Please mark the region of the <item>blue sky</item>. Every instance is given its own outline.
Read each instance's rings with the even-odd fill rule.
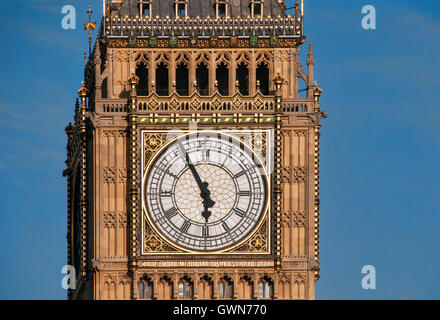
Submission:
[[[315,295],[320,299],[440,299],[440,277],[438,273],[440,240],[439,233],[440,216],[437,201],[440,194],[438,165],[440,161],[440,112],[438,106],[440,99],[440,2],[436,0],[384,0],[378,1],[356,0],[305,0],[307,38],[313,40],[315,52],[315,77],[324,91],[321,101],[322,108],[330,114],[323,122],[321,145],[321,275]],[[82,78],[83,53],[87,46],[87,35],[82,29],[88,5],[91,1],[97,21],[102,1],[28,0],[0,3],[0,39],[2,46],[0,53],[0,188],[0,299],[64,299],[66,295],[60,284],[62,267],[66,260],[66,181],[61,175],[64,168],[66,139],[63,128],[73,119],[74,100]],[[361,28],[361,8],[367,4],[375,5],[377,12],[377,30],[367,32]],[[68,3],[77,8],[77,29],[66,31],[61,28],[61,7]],[[366,291],[361,288],[361,270],[363,265],[375,265],[377,273],[377,289]]]

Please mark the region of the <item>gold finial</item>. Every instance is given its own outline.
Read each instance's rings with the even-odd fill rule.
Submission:
[[[81,81],[82,86],[81,87],[78,91],[78,95],[81,99],[81,106],[85,106],[85,103],[88,91],[87,88],[86,83],[85,81]]]
[[[92,37],[92,33],[95,28],[96,30],[96,25],[97,25],[96,21],[92,23],[91,20],[93,11],[91,11],[91,7],[89,4],[89,9],[87,12],[87,13],[89,16],[89,21],[84,24],[84,30],[88,30],[89,36],[89,55],[91,55]]]
[[[274,79],[274,83],[277,84],[282,84],[283,80],[284,80],[281,76],[280,72],[277,72],[277,73]]]
[[[130,77],[128,79],[130,85],[137,85],[139,81],[139,77],[136,75],[135,71],[132,71]]]
[[[315,81],[314,84],[314,89],[313,87],[314,95],[315,97],[319,98],[321,95],[323,91],[322,89],[318,87],[318,81]]]
[[[82,91],[84,89],[88,90],[86,88],[86,83],[83,79],[83,81],[81,81],[81,86],[80,91]]]
[[[273,79],[275,85],[276,91],[276,96],[281,96],[281,91],[284,80],[281,76],[280,72],[278,70],[276,77],[275,75],[274,81]]]

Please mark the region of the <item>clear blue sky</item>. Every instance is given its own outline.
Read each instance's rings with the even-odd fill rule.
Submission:
[[[324,91],[321,102],[330,117],[323,122],[321,147],[321,275],[316,292],[317,299],[440,299],[439,214],[440,112],[438,107],[440,99],[440,2],[436,0],[384,0],[378,1],[356,0],[305,0],[306,34],[315,44],[316,78]],[[61,287],[61,269],[66,260],[66,181],[61,175],[64,168],[66,138],[63,127],[73,118],[74,100],[82,78],[83,52],[87,47],[87,36],[82,27],[89,2],[93,5],[97,21],[102,1],[26,0],[0,2],[0,71],[0,188],[0,299],[63,299],[67,296]],[[72,3],[77,9],[77,30],[67,32],[61,28],[61,7]],[[364,31],[361,27],[361,8],[367,4],[374,4],[377,10],[377,31]],[[367,291],[361,289],[361,267],[368,264],[375,266],[377,271],[377,290]]]

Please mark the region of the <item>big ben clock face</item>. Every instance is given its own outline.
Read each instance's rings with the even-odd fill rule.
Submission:
[[[262,161],[248,146],[231,136],[214,132],[187,133],[177,138],[172,139],[159,150],[151,160],[145,173],[143,190],[144,194],[144,206],[149,220],[156,231],[172,245],[189,252],[221,252],[236,246],[255,232],[267,210],[268,204],[268,178]]]

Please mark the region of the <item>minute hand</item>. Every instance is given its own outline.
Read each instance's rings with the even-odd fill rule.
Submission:
[[[210,192],[208,188],[209,184],[206,182],[202,182],[200,176],[191,161],[188,154],[181,143],[178,143],[180,148],[182,152],[185,156],[185,159],[194,177],[201,192],[201,196],[203,200],[204,210],[202,214],[202,216],[206,219],[207,223],[210,216],[211,216],[211,212],[207,209],[214,207],[215,203],[210,197]]]
[[[189,157],[188,153],[186,153],[186,160],[189,167],[198,185],[198,186],[202,193],[203,192],[205,188],[204,184],[201,179],[197,171],[191,161]]]
[[[183,146],[179,141],[178,144],[180,148],[183,155],[185,155],[185,159],[196,181],[200,190],[203,191],[204,186],[202,181],[197,171],[191,161],[189,157],[189,155],[186,151]]]

